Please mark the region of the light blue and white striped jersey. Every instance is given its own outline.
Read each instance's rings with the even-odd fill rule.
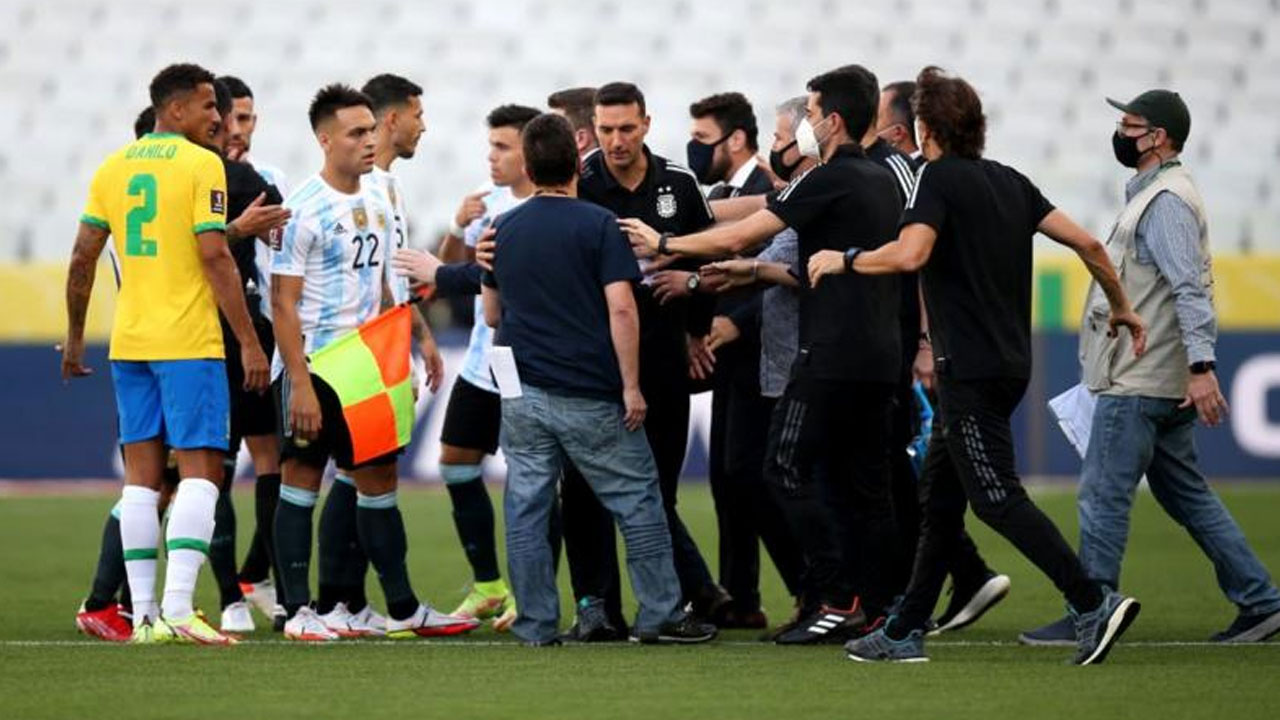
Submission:
[[[271,265],[271,253],[262,245],[258,245],[255,254],[255,262],[261,282],[258,289],[261,297],[261,313],[264,318],[271,321],[271,300],[270,287]],[[259,163],[246,154],[240,161],[250,164],[267,183],[275,186],[282,198],[289,198],[289,188],[287,178],[284,172],[277,167],[264,163]]]
[[[272,274],[304,277],[304,288],[297,307],[306,351],[310,353],[323,347],[380,313],[385,271],[390,255],[393,213],[388,198],[364,177],[359,193],[349,195],[332,188],[318,174],[305,181],[284,203],[293,213],[283,232],[279,249],[272,253]],[[283,360],[277,347],[273,364],[273,379],[283,371]]]
[[[474,323],[460,375],[471,384],[494,393],[499,391],[490,374],[488,355],[492,346],[493,330],[485,323],[482,296],[476,295],[474,307]],[[488,181],[476,191],[488,190],[489,194],[484,199],[486,209],[485,214],[468,225],[465,229],[463,238],[468,247],[474,248],[484,230],[488,228],[498,216],[520,205],[526,198],[516,198],[507,186],[495,186]]]
[[[388,198],[393,212],[391,223],[392,229],[388,236],[394,240],[394,245],[389,247],[389,251],[408,247],[408,225],[401,183],[395,175],[375,166],[371,172],[365,179],[368,184],[375,187]],[[386,268],[387,280],[394,300],[397,304],[407,301],[410,296],[408,277],[397,274],[388,262]]]

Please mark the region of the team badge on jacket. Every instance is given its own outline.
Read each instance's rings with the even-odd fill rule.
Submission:
[[[670,187],[662,187],[657,197],[656,204],[656,210],[659,216],[665,219],[674,217],[677,211],[677,205],[675,197]]]
[[[358,230],[363,231],[368,230],[368,215],[365,207],[362,205],[354,208],[353,207],[352,216],[357,226]]]

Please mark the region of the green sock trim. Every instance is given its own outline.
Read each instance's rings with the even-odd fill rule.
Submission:
[[[195,550],[207,555],[209,550],[209,543],[195,538],[175,538],[167,541],[166,547],[169,552],[177,550]]]
[[[138,548],[123,551],[123,559],[127,562],[137,560],[154,560],[158,559],[158,548]]]

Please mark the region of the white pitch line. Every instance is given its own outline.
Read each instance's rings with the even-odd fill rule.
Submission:
[[[469,640],[454,641],[428,640],[369,640],[311,643],[283,640],[261,640],[250,639],[241,641],[240,645],[249,646],[315,647],[369,646],[390,647],[417,647],[426,646],[434,648],[449,647],[455,648],[522,647],[518,642]],[[1251,643],[1231,644],[1206,641],[1136,641],[1118,643],[1123,646],[1145,648],[1224,648],[1263,647],[1280,648],[1280,643]],[[127,647],[128,643],[113,643],[102,641],[80,640],[0,640],[0,647]],[[1046,649],[1038,646],[1027,646],[1015,641],[928,641],[925,647],[962,648],[984,647],[1003,648],[1024,647],[1030,649]],[[709,645],[768,648],[768,643],[744,641],[712,641]],[[622,647],[622,643],[596,644],[567,643],[564,647],[599,648]],[[1066,646],[1047,649],[1064,650]],[[822,647],[837,648],[836,644]]]

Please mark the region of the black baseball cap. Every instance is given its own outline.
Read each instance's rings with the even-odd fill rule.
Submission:
[[[1154,127],[1163,128],[1179,147],[1184,143],[1189,135],[1191,120],[1188,108],[1178,93],[1162,89],[1153,89],[1142,93],[1126,104],[1110,98],[1105,99],[1110,105],[1124,112],[1143,117]]]

